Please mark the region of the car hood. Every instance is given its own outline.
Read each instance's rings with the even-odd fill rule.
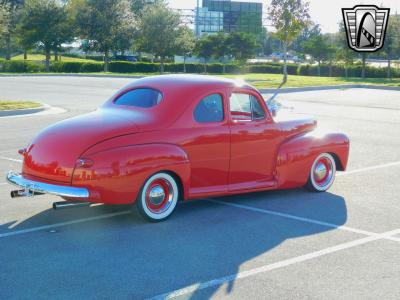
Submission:
[[[85,150],[95,144],[113,137],[134,133],[138,131],[138,127],[130,118],[133,116],[127,112],[122,111],[101,109],[91,113],[64,120],[46,128],[35,138],[28,148],[24,158],[23,173],[29,175],[42,178],[51,181],[70,182],[76,161]]]
[[[296,135],[314,130],[317,126],[317,121],[310,117],[303,115],[296,114],[288,111],[281,110],[274,118],[274,120],[279,126],[285,138],[289,138]]]

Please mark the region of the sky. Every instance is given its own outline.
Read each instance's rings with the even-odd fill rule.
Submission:
[[[379,7],[390,8],[393,15],[397,10],[400,15],[400,0],[309,0],[310,4],[310,14],[313,21],[321,25],[322,32],[326,33],[338,31],[338,23],[342,18],[341,8],[351,8],[356,5],[363,4],[365,5],[374,4]],[[193,9],[196,5],[196,0],[167,0],[172,8],[187,9]],[[259,2],[264,3],[263,9],[265,14],[270,0],[263,1],[259,0],[241,0],[248,2]],[[203,1],[200,0],[200,6]]]

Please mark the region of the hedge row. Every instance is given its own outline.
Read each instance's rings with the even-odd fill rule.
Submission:
[[[53,62],[50,66],[50,70],[51,72],[62,73],[83,73],[98,72],[102,72],[104,68],[103,63],[93,62]]]
[[[347,75],[346,73],[346,69],[344,66],[332,65],[331,67],[328,65],[321,65],[320,70],[320,76],[345,77],[361,77],[362,71],[362,65],[354,65],[347,68]],[[386,78],[388,70],[386,66],[381,68],[366,66],[365,71],[366,77],[371,78]],[[318,67],[309,65],[302,65],[298,67],[296,75],[313,76],[318,76]],[[391,67],[391,73],[392,77],[400,78],[400,69]]]
[[[42,64],[37,64],[32,62],[24,61],[14,61],[0,60],[0,72],[19,73],[27,73],[44,72],[45,68],[46,67]]]
[[[236,64],[227,64],[224,66],[218,62],[211,64],[207,64],[207,73],[218,74],[223,72],[224,68],[226,73],[260,73],[281,74],[283,69],[282,64],[276,63],[250,64],[244,66],[240,66]],[[105,65],[101,62],[66,62],[60,61],[58,62],[52,62],[50,66],[50,71],[58,73],[79,73],[102,72]],[[157,73],[160,69],[160,63],[140,62],[134,62],[117,61],[109,63],[109,71],[117,73]],[[45,67],[43,62],[22,61],[8,61],[0,59],[0,72],[21,73],[26,73],[45,72]],[[347,68],[347,73],[344,66],[340,65],[321,65],[320,70],[322,76],[345,77],[361,77],[362,67],[358,64]],[[289,75],[318,76],[318,66],[314,65],[304,65],[288,64],[287,69]],[[366,67],[366,77],[375,78],[385,78],[387,75],[387,68]],[[184,67],[183,63],[166,63],[163,70],[170,73],[180,73],[184,71]],[[204,73],[204,68],[203,64],[197,63],[188,63],[186,66],[186,73]],[[392,68],[392,77],[400,77],[400,69]]]

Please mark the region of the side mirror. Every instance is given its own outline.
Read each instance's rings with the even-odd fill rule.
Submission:
[[[269,110],[272,115],[273,116],[275,117],[280,109],[282,105],[278,102],[274,100],[268,100],[266,103]]]

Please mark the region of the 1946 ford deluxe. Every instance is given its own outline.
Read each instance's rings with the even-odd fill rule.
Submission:
[[[349,152],[349,140],[343,133],[322,133],[316,130],[316,121],[304,117],[272,115],[259,92],[251,86],[230,80],[206,76],[178,75],[164,75],[136,80],[119,91],[100,108],[93,112],[59,122],[43,130],[28,147],[18,151],[24,156],[22,173],[9,172],[7,178],[9,182],[22,188],[11,193],[13,197],[29,196],[46,193],[61,196],[66,201],[55,203],[54,207],[88,205],[92,203],[119,204],[134,204],[142,215],[150,221],[161,221],[170,216],[179,200],[266,190],[305,187],[311,191],[320,192],[326,191],[333,183],[336,170],[345,171]]]

